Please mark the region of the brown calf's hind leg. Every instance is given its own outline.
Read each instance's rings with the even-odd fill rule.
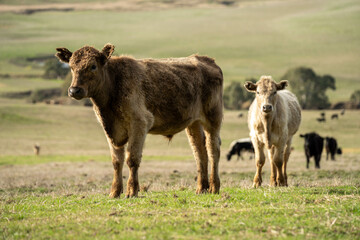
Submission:
[[[206,148],[209,160],[210,160],[211,166],[210,184],[209,189],[209,193],[219,193],[220,187],[219,168],[218,168],[220,156],[220,137],[219,133],[220,127],[216,128],[205,129],[206,143]]]
[[[197,167],[197,188],[196,193],[198,194],[202,193],[206,193],[209,187],[208,174],[208,158],[205,145],[205,138],[204,134],[203,129],[199,121],[192,124],[186,128],[186,132],[196,161]]]
[[[111,193],[110,191],[109,197],[114,198],[116,198],[120,196],[120,195],[123,191],[123,187],[122,172],[124,160],[124,147],[114,148],[110,143],[110,148],[113,166],[114,168],[114,173],[113,180],[111,188]]]

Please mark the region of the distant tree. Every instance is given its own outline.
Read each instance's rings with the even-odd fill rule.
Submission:
[[[232,82],[231,84],[224,89],[224,104],[225,108],[233,110],[237,110],[241,109],[242,104],[246,102],[246,101],[250,101],[254,98],[253,94],[250,93],[245,90],[242,83],[236,82]],[[252,78],[248,78],[250,79],[246,79],[246,81],[249,81],[256,82],[256,80]]]
[[[359,106],[360,104],[360,90],[357,90],[353,92],[350,98],[350,102],[355,106]]]
[[[64,79],[65,77],[69,72],[69,68],[63,65],[65,64],[62,63],[58,61],[60,60],[53,58],[51,58],[45,62],[45,67],[44,65],[45,71],[43,77],[47,79],[57,79],[59,78]]]
[[[70,71],[66,76],[63,83],[62,82],[61,91],[61,95],[63,96],[67,96],[68,94],[68,88],[70,87],[72,80],[72,75]]]
[[[288,70],[282,78],[290,81],[291,90],[297,97],[303,109],[320,109],[329,108],[330,104],[329,100],[326,94],[326,90],[329,89],[335,90],[335,78],[329,75],[322,76],[318,75],[310,68],[303,67],[299,67]]]

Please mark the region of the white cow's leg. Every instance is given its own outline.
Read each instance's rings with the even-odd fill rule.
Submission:
[[[279,186],[285,186],[285,179],[283,174],[284,156],[284,146],[282,147],[275,147],[273,158],[273,161],[276,167],[276,174],[277,172],[276,181],[276,185]]]
[[[270,161],[271,172],[270,177],[270,186],[274,186],[273,187],[277,186],[276,177],[277,179],[277,168],[274,159],[275,150],[275,146],[272,146],[270,150],[268,150],[268,154]]]
[[[284,177],[285,185],[286,186],[288,186],[287,179],[287,168],[286,170],[288,161],[291,151],[291,148],[292,138],[290,138],[287,143],[286,146],[285,152],[284,154],[284,158],[283,169],[282,169]]]
[[[258,142],[256,138],[252,138],[252,140],[254,147],[255,155],[256,171],[253,182],[253,187],[260,187],[262,183],[262,178],[261,171],[262,173],[262,168],[265,162],[264,146],[265,145],[259,142]]]

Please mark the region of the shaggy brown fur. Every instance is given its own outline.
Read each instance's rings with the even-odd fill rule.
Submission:
[[[127,187],[126,196],[137,196],[139,190],[138,171],[141,160],[143,146],[147,133],[163,135],[171,139],[173,135],[185,129],[197,163],[198,175],[198,184],[196,192],[201,193],[208,191],[212,193],[219,193],[220,183],[218,172],[218,165],[220,153],[220,142],[219,134],[223,113],[222,92],[223,78],[221,69],[215,64],[214,60],[208,57],[195,55],[184,58],[155,60],[151,59],[137,60],[131,57],[111,57],[114,50],[114,45],[106,44],[101,52],[92,47],[86,46],[72,53],[65,48],[57,48],[58,53],[56,55],[61,61],[69,63],[73,77],[68,96],[78,99],[89,97],[94,105],[94,111],[103,127],[108,140],[114,168],[114,177],[110,197],[118,197],[122,191],[122,169],[125,158],[130,171]],[[208,159],[210,159],[211,167],[210,183],[208,177]]]
[[[254,146],[257,171],[254,178],[254,187],[261,186],[262,180],[261,174],[262,168],[265,162],[265,154],[264,150],[267,149],[271,167],[270,186],[287,186],[287,178],[286,167],[291,150],[291,143],[293,135],[298,131],[301,119],[301,111],[300,106],[295,96],[291,92],[284,90],[288,83],[285,79],[279,83],[272,80],[271,76],[262,76],[256,84],[249,82],[245,82],[245,87],[248,91],[256,93],[256,97],[249,110],[249,116],[248,123],[250,131],[250,136]]]

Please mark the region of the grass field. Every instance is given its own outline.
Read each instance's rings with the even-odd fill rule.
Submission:
[[[67,12],[41,12],[27,15],[1,12],[0,17],[0,239],[266,239],[360,239],[360,147],[359,142],[360,112],[348,110],[336,120],[330,120],[330,115],[341,111],[326,110],[327,123],[317,123],[316,118],[320,116],[320,111],[303,111],[301,126],[293,141],[294,148],[288,166],[289,188],[268,188],[270,167],[267,161],[263,170],[263,188],[251,189],[255,166],[250,154],[245,154],[243,160],[226,161],[225,155],[232,140],[248,136],[247,111],[225,111],[221,135],[222,141],[220,167],[221,189],[219,195],[195,195],[196,166],[185,133],[178,133],[169,144],[165,137],[149,135],[146,140],[139,176],[141,189],[138,198],[126,199],[123,194],[119,199],[108,199],[113,171],[105,136],[91,108],[78,106],[49,105],[41,103],[29,104],[26,99],[5,99],[2,94],[58,87],[62,80],[42,80],[43,69],[27,58],[52,55],[56,47],[65,46],[73,50],[87,44],[100,48],[107,42],[115,43],[117,55],[130,54],[137,58],[186,56],[197,52],[214,57],[224,71],[225,84],[265,74],[273,75],[278,81],[288,68],[302,65],[311,67],[319,74],[332,74],[336,79],[337,91],[327,92],[332,102],[348,100],[351,93],[360,87],[360,54],[360,2],[356,0],[275,1],[261,0],[257,1],[240,1],[233,7],[209,5],[192,8],[171,7],[162,10],[124,11],[87,10]],[[320,170],[315,170],[311,159],[310,169],[306,169],[303,142],[299,134],[316,130],[321,136],[334,136],[344,151],[335,161],[326,161],[324,152]],[[44,0],[16,1],[3,0],[0,4],[45,4]],[[33,156],[33,144],[41,145],[40,156]],[[126,165],[123,170],[124,180],[129,176]],[[67,0],[55,0],[56,3],[73,3]],[[152,0],[169,4],[174,2],[165,0]],[[240,112],[244,114],[243,118],[237,117]]]
[[[222,186],[220,195],[195,195],[195,163],[184,132],[176,135],[171,143],[161,136],[148,136],[145,146],[143,160],[139,171],[140,183],[142,191],[138,199],[125,199],[123,195],[120,199],[112,200],[107,197],[112,179],[112,166],[105,138],[91,108],[75,106],[51,106],[43,104],[30,105],[18,100],[0,99],[1,104],[0,141],[0,234],[4,239],[72,239],[136,239],[140,238],[159,239],[216,239],[220,238],[233,239],[245,238],[250,239],[286,238],[305,239],[355,239],[359,237],[360,227],[360,209],[358,205],[360,198],[360,164],[358,138],[359,123],[352,120],[359,119],[359,111],[348,111],[339,119],[320,124],[315,121],[318,111],[304,111],[300,133],[315,130],[324,136],[331,135],[336,137],[344,151],[343,156],[337,156],[337,161],[325,161],[324,153],[321,163],[321,170],[315,170],[312,159],[310,170],[306,170],[301,138],[297,134],[294,138],[295,149],[288,164],[289,188],[269,188],[269,163],[264,166],[264,188],[250,189],[255,167],[253,160],[248,160],[251,154],[245,154],[244,160],[226,162],[225,157],[229,143],[235,138],[247,136],[246,119],[237,117],[238,112],[226,112],[222,132],[220,175]],[[32,156],[32,147],[35,142],[41,145],[41,156]],[[126,165],[123,171],[126,180],[128,172]]]
[[[207,195],[197,196],[192,191],[184,190],[176,190],[164,192],[145,193],[136,199],[109,200],[106,196],[98,194],[85,195],[69,194],[59,195],[52,193],[44,193],[41,189],[15,194],[10,198],[1,199],[2,216],[7,225],[3,230],[3,238],[8,239],[34,238],[39,239],[136,239],[217,239],[221,238],[234,239],[288,238],[301,239],[357,239],[359,235],[359,189],[352,187],[316,187],[312,188],[300,188],[274,189],[264,188],[256,190],[227,188],[221,195]]]
[[[32,146],[37,143],[42,146],[42,154],[47,155],[108,155],[107,143],[102,128],[98,123],[92,108],[77,106],[55,106],[43,104],[28,104],[21,100],[0,99],[0,152],[4,155],[32,155]],[[360,153],[358,130],[360,129],[360,122],[353,119],[360,119],[360,111],[346,111],[344,116],[340,116],[338,120],[330,120],[330,114],[340,111],[325,111],[328,119],[326,123],[317,123],[316,118],[320,116],[320,111],[302,111],[302,123],[298,133],[293,140],[293,145],[297,151],[302,151],[303,141],[298,134],[313,131],[318,132],[322,137],[331,136],[336,138],[345,153]],[[183,132],[176,135],[170,143],[162,136],[148,135],[145,145],[145,156],[187,156],[191,159],[192,153],[188,145],[186,134]],[[221,133],[222,143],[221,151],[226,151],[232,140],[248,136],[247,115],[246,111],[225,111],[224,122]],[[237,118],[239,112],[244,114],[243,118]]]

